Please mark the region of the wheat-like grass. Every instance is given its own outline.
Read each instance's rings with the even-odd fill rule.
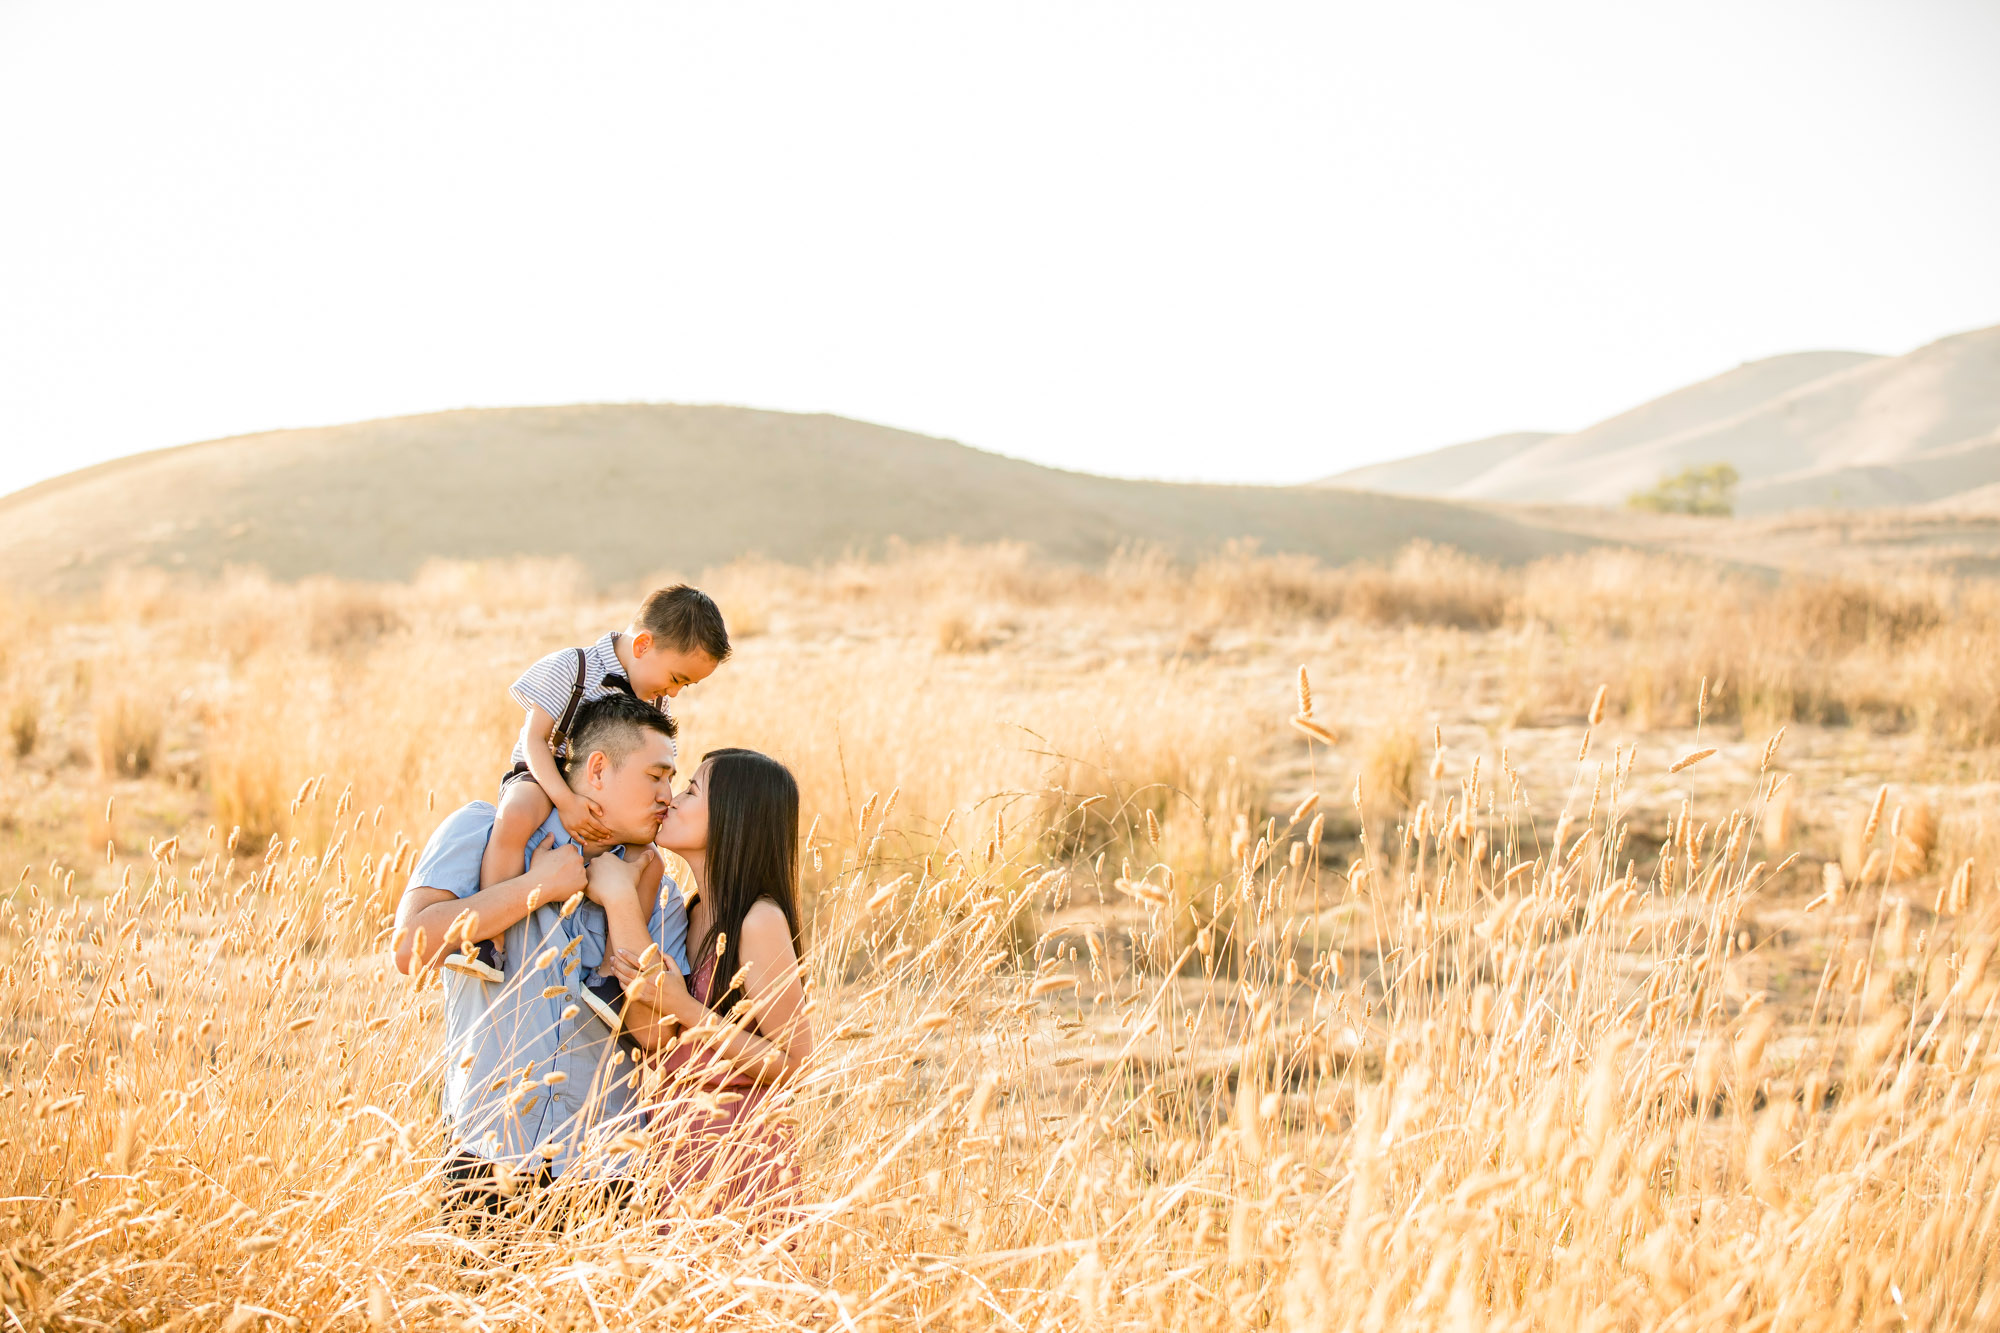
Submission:
[[[535,649],[589,633],[575,588],[516,604],[463,573],[365,596],[312,593],[294,672],[264,675],[296,650],[175,608],[172,589],[127,590],[163,638],[186,635],[203,711],[161,724],[203,746],[211,806],[147,833],[148,804],[183,788],[111,772],[86,806],[87,853],[0,877],[0,1292],[24,1327],[1329,1328],[1968,1328],[2000,1322],[1994,1283],[2000,919],[1965,840],[1905,787],[1847,803],[1875,871],[1852,879],[1755,845],[1827,836],[1772,810],[1801,781],[1715,734],[1742,677],[1718,669],[1650,687],[1707,713],[1699,767],[1605,724],[1641,711],[1616,675],[1588,710],[1597,757],[1570,732],[1556,781],[1476,742],[1436,720],[1426,766],[1407,709],[1357,719],[1363,752],[1347,759],[1174,654],[1128,655],[1100,675],[1012,680],[980,654],[916,652],[790,621],[851,582],[855,602],[933,594],[941,579],[983,599],[1219,599],[1263,586],[1267,616],[1312,593],[1433,579],[1426,606],[1448,607],[1453,565],[1433,555],[1350,579],[1243,559],[1152,587],[957,554],[974,572],[881,566],[757,574],[770,629],[685,708],[691,736],[773,747],[799,769],[812,822],[807,973],[821,1047],[802,1079],[766,1106],[804,1145],[799,1207],[760,1211],[654,1172],[627,1211],[552,1195],[529,1225],[470,1242],[437,1225],[439,986],[387,967],[385,922],[440,804],[487,791],[511,719],[483,697],[524,655],[466,614],[537,621]],[[1764,935],[1817,928],[1827,947],[1798,993],[1765,988]],[[1356,717],[1341,679],[1297,704]],[[477,649],[429,656],[445,625]],[[264,594],[238,581],[232,616]],[[268,763],[228,771],[223,750]]]

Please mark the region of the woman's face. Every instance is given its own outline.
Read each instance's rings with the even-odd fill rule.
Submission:
[[[674,795],[672,803],[655,839],[657,845],[679,854],[706,851],[708,824],[706,791],[712,765],[705,762],[696,769],[682,790]]]

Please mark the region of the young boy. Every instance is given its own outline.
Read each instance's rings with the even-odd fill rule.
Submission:
[[[482,890],[520,875],[527,842],[555,809],[571,834],[583,841],[602,841],[612,835],[602,824],[603,810],[571,789],[558,768],[559,748],[567,755],[568,732],[581,705],[614,692],[628,693],[668,714],[668,736],[677,732],[665,701],[706,678],[730,655],[731,647],[723,618],[712,599],[694,587],[677,585],[651,593],[625,631],[608,633],[590,647],[557,651],[532,664],[510,688],[511,697],[526,710],[526,718],[503,783],[492,832],[479,872]],[[494,940],[479,941],[476,953],[445,959],[443,966],[489,981],[504,980]]]

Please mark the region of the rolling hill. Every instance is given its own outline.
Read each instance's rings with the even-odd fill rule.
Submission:
[[[1432,496],[1448,493],[1467,477],[1483,475],[1521,453],[1556,437],[1548,432],[1517,432],[1484,438],[1431,451],[1413,457],[1370,465],[1345,472],[1321,484],[1405,495]]]
[[[1552,436],[1504,452],[1460,445],[1331,477],[1322,484],[1464,500],[1612,505],[1686,466],[1728,461],[1742,474],[1738,512],[1754,515],[1803,508],[1865,508],[1932,503],[2000,481],[2000,325],[1939,340],[1903,356],[1880,357],[1848,352],[1809,352],[1752,362],[1574,433]]]
[[[374,579],[406,578],[428,559],[574,556],[601,582],[625,581],[668,569],[695,571],[750,554],[802,563],[879,549],[890,540],[1021,541],[1060,561],[1096,561],[1129,542],[1153,543],[1195,557],[1236,538],[1255,538],[1266,552],[1300,552],[1332,561],[1385,555],[1420,537],[1510,562],[1592,543],[1478,507],[1360,492],[1299,487],[1207,486],[1120,480],[1041,467],[953,443],[832,416],[702,406],[599,405],[458,411],[239,437],[147,453],[69,474],[0,498],[0,579],[39,593],[92,586],[110,569],[143,564],[209,575],[231,565],[258,565],[285,579],[319,573]]]

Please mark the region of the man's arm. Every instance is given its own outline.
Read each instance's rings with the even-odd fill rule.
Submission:
[[[406,975],[435,963],[457,939],[491,939],[527,916],[535,906],[567,899],[585,888],[586,878],[582,856],[574,844],[557,848],[546,845],[537,851],[528,872],[461,898],[446,888],[411,883],[398,902],[393,940],[394,958],[398,971]],[[477,924],[453,927],[470,914]]]

